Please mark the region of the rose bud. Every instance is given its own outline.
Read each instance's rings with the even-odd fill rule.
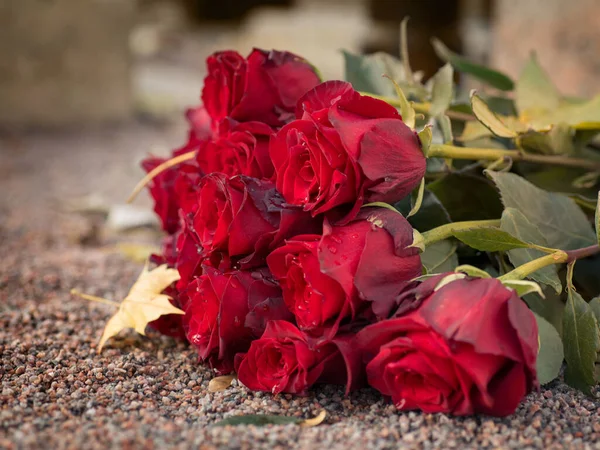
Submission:
[[[280,288],[270,279],[268,271],[264,269],[252,272],[246,271],[221,272],[214,268],[205,266],[203,275],[193,280],[186,290],[187,302],[183,305],[185,312],[183,322],[188,340],[197,348],[200,358],[222,373],[232,372],[235,353],[247,351],[252,340],[261,336],[268,320],[291,319],[291,315],[283,305]],[[245,323],[249,315],[248,325]]]
[[[330,81],[321,84],[300,99],[297,119],[283,127],[271,140],[270,151],[276,174],[276,186],[288,203],[302,206],[314,215],[325,212],[343,204],[352,209],[349,214],[350,219],[364,202],[380,202],[394,203],[407,195],[419,184],[425,173],[426,163],[417,134],[402,122],[401,117],[395,108],[383,101],[361,95],[353,89],[349,82]]]
[[[160,219],[163,230],[172,235],[180,229],[179,217],[179,209],[184,197],[185,199],[184,191],[194,190],[193,188],[202,174],[197,164],[193,161],[179,164],[163,171],[151,180],[148,186],[151,195],[154,201],[154,210]],[[179,149],[172,152],[172,158],[191,151],[196,150],[201,143],[191,132],[187,144]],[[161,164],[167,159],[150,156],[141,162],[142,168],[148,173]]]
[[[359,332],[358,340],[365,357],[369,385],[390,397],[399,409],[420,409],[427,413],[440,412],[462,415],[480,413],[498,416],[505,416],[513,413],[523,397],[538,385],[536,366],[538,347],[538,332],[535,317],[516,293],[494,278],[478,279],[455,274],[438,280],[438,285],[421,303],[419,307],[398,318],[388,319],[369,326]]]
[[[298,99],[309,90],[319,84],[320,80],[313,67],[307,61],[289,52],[269,51],[254,49],[246,59],[234,51],[216,52],[207,59],[208,74],[204,81],[202,96],[203,104],[214,122],[229,117],[239,122],[258,121],[273,127],[279,127],[293,118]]]
[[[285,303],[295,316],[300,329],[317,334],[323,333],[324,328],[330,327],[333,334],[344,319],[353,319],[370,307],[370,303],[397,296],[410,280],[421,274],[421,263],[418,249],[413,246],[413,229],[401,214],[384,208],[363,208],[355,219],[342,226],[332,226],[325,220],[323,235],[301,235],[287,240],[285,245],[273,251],[267,258],[269,268],[282,287]]]
[[[360,354],[355,347],[353,334],[341,335],[330,341],[317,340],[307,336],[291,323],[286,321],[277,320],[269,322],[261,338],[252,342],[247,354],[238,354],[235,359],[235,365],[239,380],[249,389],[271,392],[275,394],[283,392],[297,394],[305,394],[310,386],[316,383],[345,384],[347,392],[362,387],[364,372]]]
[[[225,252],[230,256],[240,258],[250,255],[241,264],[254,264],[263,259],[268,251],[287,237],[295,235],[302,231],[311,231],[320,228],[320,221],[314,219],[298,207],[285,205],[284,201],[271,182],[243,176],[237,176],[230,179],[222,173],[214,173],[206,176],[201,180],[197,195],[197,211],[193,217],[191,226],[198,237],[199,242],[206,252],[221,251]]]
[[[196,160],[203,173],[221,172],[231,177],[239,174],[262,179],[269,179],[273,176],[274,170],[269,153],[269,139],[273,131],[268,125],[260,122],[252,122],[238,123],[225,119],[219,124],[219,136],[213,140],[207,142],[199,148]]]

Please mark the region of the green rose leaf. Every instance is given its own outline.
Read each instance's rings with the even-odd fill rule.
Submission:
[[[549,78],[547,74],[540,66],[537,60],[535,53],[532,53],[529,60],[522,71],[520,76],[516,83],[515,90],[515,101],[517,109],[522,116],[529,117],[533,117],[541,112],[552,111],[558,107],[561,99],[558,91]]]
[[[514,87],[513,81],[506,75],[500,72],[472,62],[448,49],[440,40],[433,38],[432,43],[435,51],[439,58],[451,64],[457,70],[461,72],[467,73],[480,80],[498,89],[506,91],[511,91]]]
[[[505,251],[517,248],[530,248],[528,244],[514,237],[507,232],[497,228],[474,228],[471,229],[456,231],[453,234],[457,239],[471,247],[481,251],[494,252],[501,251]]]
[[[595,363],[600,345],[600,340],[597,320],[593,310],[574,289],[569,289],[567,302],[563,319],[563,340],[565,356],[567,367],[565,373],[565,380],[567,384],[591,395],[591,386],[595,385]]]
[[[560,336],[555,328],[546,320],[542,317],[534,313],[537,322],[538,328],[540,346],[537,361],[537,372],[539,381],[541,385],[547,384],[557,377],[562,365],[564,357],[564,349]]]
[[[429,110],[429,114],[434,117],[445,112],[449,107],[453,99],[454,95],[453,70],[451,65],[447,62],[433,77],[432,94],[431,101],[431,105]]]
[[[452,271],[458,266],[458,258],[456,254],[457,245],[455,241],[451,240],[442,240],[426,247],[425,251],[421,255],[421,261],[428,273],[440,273]]]
[[[548,247],[548,243],[537,227],[530,222],[520,211],[514,208],[509,207],[505,209],[502,215],[500,228],[514,236],[526,242],[533,243],[544,247]],[[562,289],[562,285],[557,273],[556,266],[547,266],[529,275],[529,278],[552,287],[558,294]],[[532,248],[525,249],[513,249],[508,252],[509,259],[514,266],[517,267],[545,255],[542,251]]]
[[[592,228],[586,216],[573,200],[562,194],[547,192],[538,188],[518,175],[512,173],[488,172],[487,173],[494,182],[500,191],[502,201],[507,208],[513,208],[521,212],[531,224],[535,225],[546,239],[549,247],[565,250],[575,249],[590,246],[597,242],[596,234]]]

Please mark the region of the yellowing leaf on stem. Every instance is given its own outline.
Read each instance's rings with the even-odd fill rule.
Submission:
[[[98,346],[99,353],[107,341],[124,329],[131,328],[145,336],[145,329],[148,324],[163,315],[172,314],[184,314],[184,312],[170,303],[170,296],[161,293],[164,289],[180,278],[178,271],[170,268],[165,264],[149,271],[146,265],[125,299],[119,305],[118,311],[108,320]],[[75,294],[93,301],[110,302],[103,299],[98,299],[72,291]]]

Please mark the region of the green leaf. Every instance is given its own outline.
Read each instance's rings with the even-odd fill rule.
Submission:
[[[595,316],[599,324],[600,322],[600,297],[594,297],[589,303],[589,305]]]
[[[371,93],[378,95],[390,97],[395,94],[394,85],[382,76],[387,75],[398,82],[402,82],[405,78],[404,70],[400,61],[387,53],[380,52],[370,55],[356,55],[344,50],[343,53],[345,64],[345,79],[352,84],[355,90]]]
[[[448,213],[437,197],[430,191],[425,189],[421,206],[419,211],[414,215],[407,219],[413,227],[423,232],[450,222],[450,217]],[[411,207],[411,196],[407,196],[407,198],[393,205],[406,217]]]
[[[515,85],[515,101],[519,115],[527,117],[533,117],[537,115],[541,112],[552,111],[559,106],[561,99],[558,91],[549,78],[547,74],[540,66],[537,60],[535,53],[532,53],[528,62],[523,69],[520,76]]]
[[[432,44],[437,55],[443,60],[450,63],[457,70],[461,72],[467,73],[480,80],[500,90],[509,91],[514,88],[514,83],[508,76],[502,73],[472,62],[448,49],[440,40],[433,38]]]
[[[433,76],[433,81],[431,103],[429,114],[434,117],[445,112],[449,107],[453,99],[454,94],[453,71],[451,64],[447,63]]]
[[[427,247],[421,255],[421,261],[428,273],[440,273],[452,271],[458,266],[458,258],[456,254],[457,245],[455,241],[451,240],[444,240],[435,243]]]
[[[452,234],[462,242],[477,250],[490,252],[505,251],[517,248],[529,248],[529,244],[515,238],[505,231],[498,228],[474,228],[465,230],[456,231]]]
[[[431,126],[427,125],[419,133],[418,131],[418,136],[421,143],[421,148],[424,156],[427,157],[428,153],[433,137],[432,133]]]
[[[505,209],[502,215],[500,228],[523,241],[536,244],[540,246],[547,247],[548,243],[537,227],[530,222],[520,211],[511,207]],[[562,291],[562,285],[558,276],[556,266],[547,266],[529,275],[530,278],[536,281],[550,286],[557,292]],[[544,256],[544,252],[531,248],[526,249],[515,249],[508,252],[509,259],[514,266],[517,267],[535,259]]]
[[[478,121],[469,121],[465,123],[465,125],[462,134],[458,139],[462,142],[466,142],[476,140],[485,137],[493,136],[493,133],[484,125]]]
[[[400,29],[400,50],[402,62],[407,79],[409,83],[414,82],[414,76],[410,65],[409,58],[407,30],[407,26],[409,18],[408,16],[403,18]]]
[[[544,115],[537,116],[528,120],[528,125],[532,128],[537,130],[544,129],[556,124],[562,123],[571,126],[577,130],[600,130],[600,95],[587,102],[579,104],[570,104],[564,103],[554,110]]]
[[[493,184],[484,178],[467,174],[455,173],[451,173],[443,178],[430,183],[427,187],[439,200],[448,212],[452,220],[457,222],[462,221],[495,219],[499,219],[502,213],[503,207],[498,193]]]
[[[567,250],[580,248],[596,244],[596,236],[586,216],[573,200],[562,194],[547,192],[536,187],[521,177],[512,173],[486,172],[499,189],[505,207],[518,209],[528,220],[531,224],[535,225],[546,239],[549,247]]]
[[[547,384],[556,378],[560,371],[564,358],[564,353],[563,344],[557,330],[546,320],[542,317],[534,313],[537,322],[538,328],[540,346],[537,359],[537,372],[539,381],[541,385]]]
[[[591,395],[591,386],[595,385],[595,363],[600,345],[600,340],[597,320],[592,309],[577,292],[570,288],[568,292],[568,297],[563,320],[563,340],[565,356],[567,367],[565,373],[565,383],[586,393]]]
[[[597,243],[599,243],[600,245],[600,190],[598,193],[598,199],[595,214],[595,224]]]
[[[436,121],[442,135],[443,141],[446,144],[453,144],[454,139],[453,137],[452,124],[450,119],[447,115],[443,114],[436,117]]]
[[[485,102],[473,91],[471,94],[471,105],[474,114],[481,123],[497,136],[507,138],[514,138],[518,136],[518,133],[513,129],[491,110]]]
[[[408,218],[415,215],[419,210],[421,207],[423,201],[425,184],[425,179],[423,178],[420,183],[413,206],[410,211],[406,217]]]
[[[561,297],[561,293],[557,293],[551,289],[545,289],[544,293],[544,297],[535,293],[528,294],[523,297],[530,309],[548,321],[556,329],[561,336],[562,334],[564,309],[565,309],[565,305]]]
[[[415,111],[411,104],[408,101],[404,93],[399,85],[392,79],[390,79],[395,89],[395,91],[400,103],[400,113],[402,117],[402,120],[409,128],[414,129],[415,127],[416,116]]]

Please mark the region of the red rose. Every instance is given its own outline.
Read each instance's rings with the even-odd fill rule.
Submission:
[[[274,127],[280,126],[292,119],[298,99],[321,81],[310,64],[303,59],[289,52],[267,51],[254,49],[246,59],[234,51],[217,52],[207,59],[208,74],[204,81],[202,97],[205,108],[214,121],[219,121],[229,116],[238,122],[259,121]]]
[[[202,105],[195,108],[189,108],[186,112],[186,118],[190,127],[190,129],[196,139],[201,140],[210,139],[213,135],[213,125],[212,120],[207,111]]]
[[[269,139],[273,130],[266,124],[259,122],[236,123],[230,120],[223,120],[219,126],[219,137],[206,143],[198,148],[197,163],[204,173],[221,172],[229,176],[245,175],[261,179],[269,179],[273,176],[274,170],[269,153]]]
[[[282,392],[304,394],[310,386],[316,383],[346,384],[346,392],[361,387],[364,369],[361,362],[360,354],[353,343],[354,335],[341,335],[330,341],[317,341],[307,336],[295,327],[292,323],[278,320],[269,322],[261,338],[252,342],[247,354],[237,354],[235,361],[236,370],[239,379],[245,386],[252,390],[268,391],[276,394]]]
[[[476,279],[467,277],[442,284],[423,300],[418,308],[400,317],[382,321],[363,329],[357,337],[364,354],[369,384],[384,394],[390,396],[399,409],[420,409],[426,412],[444,412],[460,415],[479,413],[501,416],[512,414],[525,394],[537,387],[536,362],[538,347],[538,335],[535,317],[513,290],[506,288],[496,279]]]
[[[300,329],[321,334],[323,327],[332,327],[333,334],[343,319],[355,317],[372,303],[395,296],[407,285],[408,281],[421,274],[421,263],[417,248],[413,248],[413,229],[402,215],[384,208],[364,208],[354,220],[343,226],[332,226],[325,221],[323,235],[303,235],[287,240],[285,245],[273,251],[267,258],[267,263],[275,278],[280,281],[286,306],[294,313]]]
[[[409,194],[419,183],[425,173],[426,163],[417,134],[404,124],[396,109],[383,101],[360,95],[347,82],[332,81],[321,84],[307,93],[299,102],[298,119],[284,126],[271,141],[270,150],[272,160],[275,167],[277,188],[290,204],[299,205],[316,215],[341,205],[349,205],[353,207],[350,218],[363,203],[380,201],[394,203]]]
[[[154,210],[160,219],[163,230],[170,234],[176,233],[180,229],[179,216],[179,208],[187,197],[187,193],[194,190],[198,180],[202,174],[197,164],[193,161],[180,164],[163,171],[149,183],[149,190],[154,202]],[[191,132],[187,144],[171,153],[173,157],[195,150],[202,143]],[[164,162],[166,158],[149,157],[140,162],[144,171],[149,172]]]
[[[203,275],[194,279],[185,292],[185,300],[182,305],[185,312],[183,322],[188,340],[197,348],[200,358],[209,362],[211,366],[223,373],[229,373],[233,368],[233,359],[236,353],[247,351],[251,341],[261,335],[265,328],[267,321],[273,319],[290,319],[291,315],[285,308],[281,299],[281,292],[277,284],[270,280],[268,271],[264,269],[252,272],[238,271],[223,273],[214,268],[205,266]]]
[[[302,230],[312,231],[318,226],[318,222],[297,207],[285,205],[283,200],[271,182],[243,176],[237,176],[230,179],[222,173],[214,173],[206,176],[201,180],[197,195],[196,206],[190,225],[198,239],[205,252],[224,251],[230,256],[239,258],[251,255],[241,263],[254,263],[264,257],[268,250],[287,237],[297,234]]]

